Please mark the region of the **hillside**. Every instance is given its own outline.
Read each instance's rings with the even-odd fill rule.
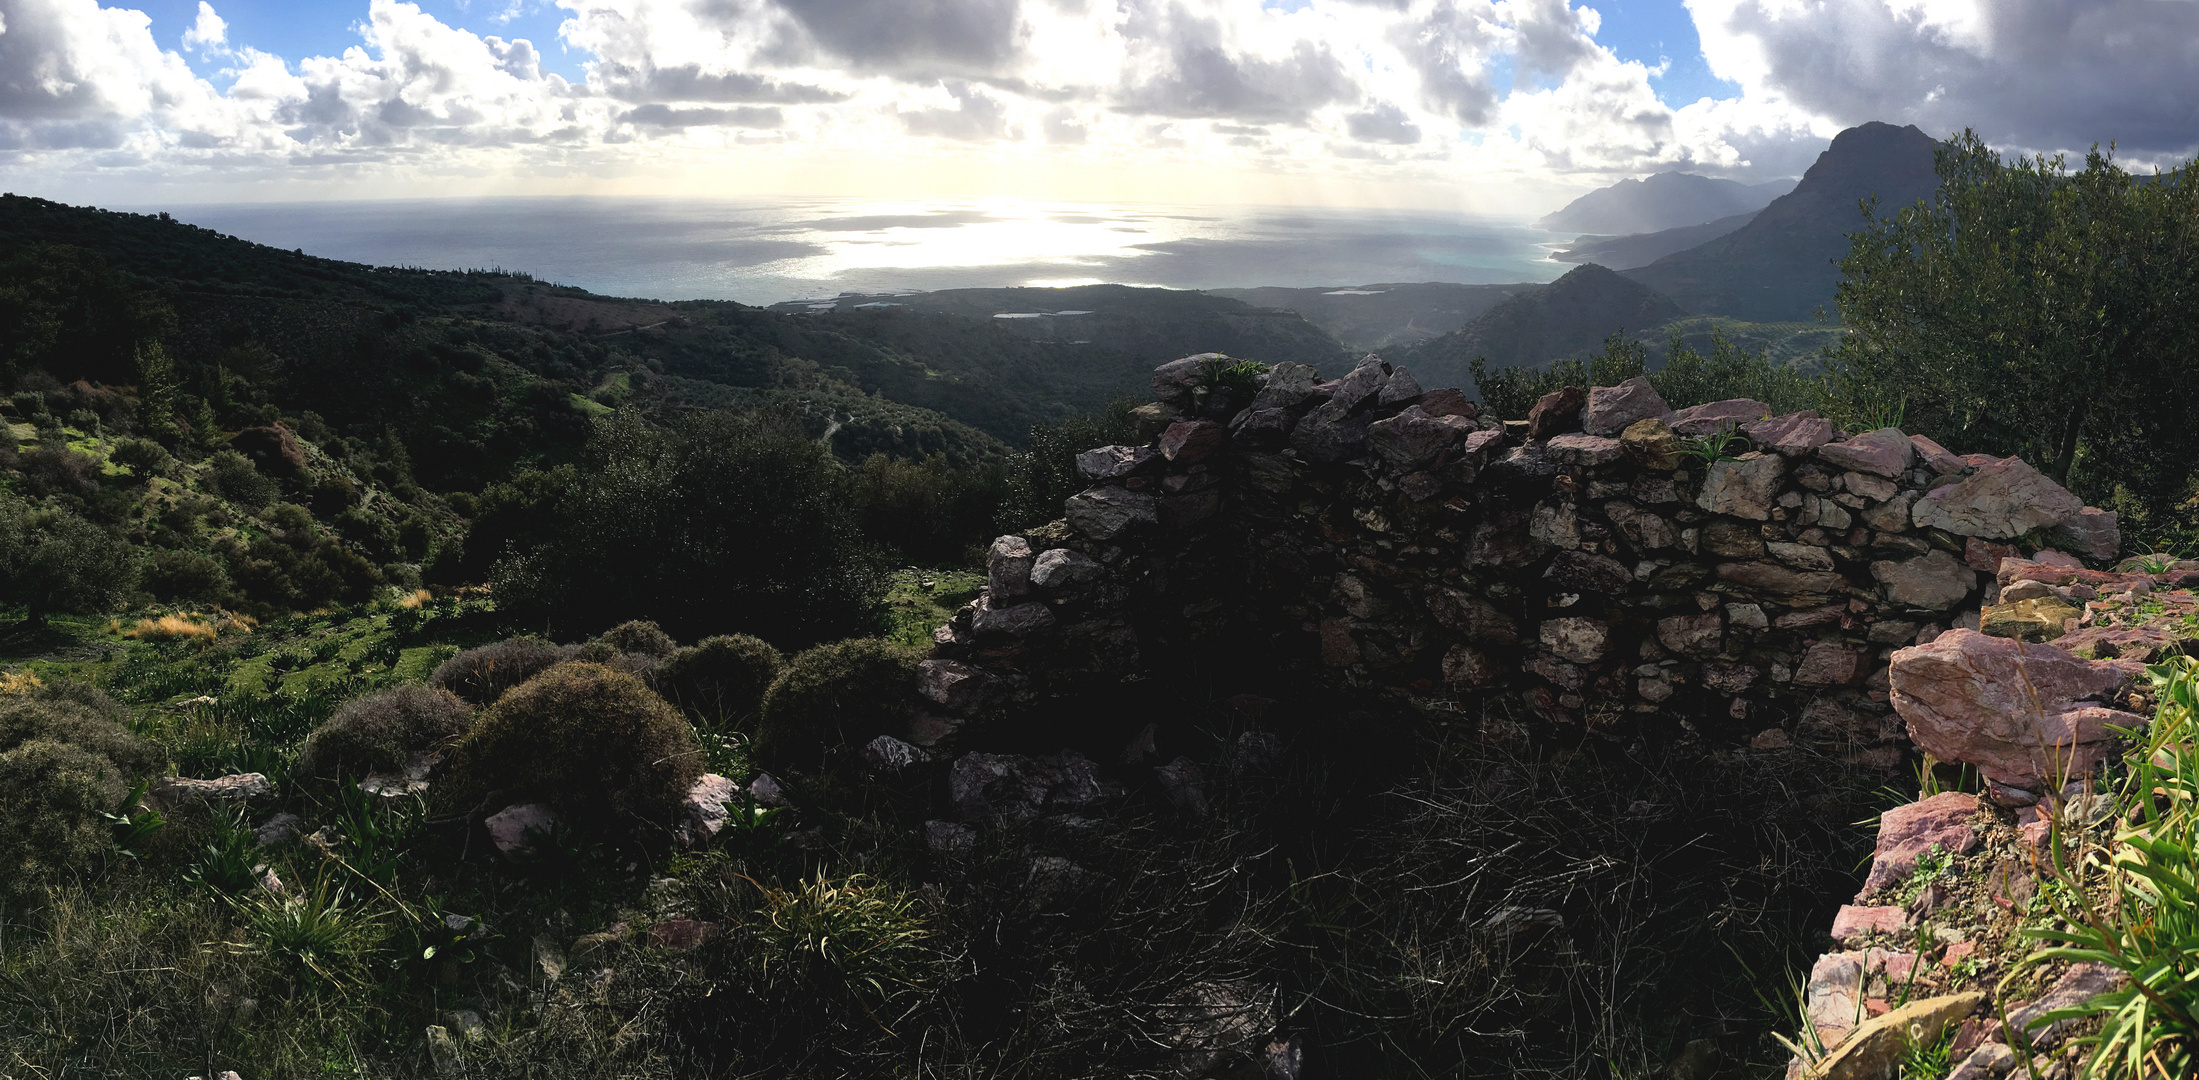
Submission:
[[[1625,270],[1647,265],[1664,256],[1696,247],[1729,234],[1744,226],[1757,215],[1754,210],[1701,224],[1625,236],[1580,236],[1571,247],[1552,252],[1550,259],[1571,263],[1596,263],[1617,270]]]
[[[1473,387],[1467,367],[1477,358],[1485,358],[1493,369],[1582,355],[1598,348],[1609,335],[1622,331],[1643,331],[1666,323],[1686,313],[1669,299],[1602,266],[1591,264],[1577,267],[1546,287],[1510,297],[1451,333],[1391,352],[1390,359],[1411,369],[1424,385]]]
[[[1606,235],[1631,235],[1691,226],[1757,210],[1794,188],[1794,181],[1782,180],[1753,185],[1669,171],[1640,179],[1625,179],[1579,197],[1561,209],[1536,221],[1536,227],[1551,231]]]
[[[1473,285],[1427,282],[1423,283],[1385,283],[1315,288],[1271,287],[1209,290],[1210,294],[1238,299],[1252,305],[1292,310],[1354,351],[1379,350],[1436,337],[1455,330],[1520,291],[1540,288],[1540,284]]]
[[[1670,297],[1687,310],[1763,322],[1800,320],[1831,304],[1839,277],[1837,262],[1848,250],[1847,234],[1863,224],[1859,203],[1876,196],[1882,216],[1930,195],[1939,183],[1933,167],[1933,139],[1918,129],[1873,122],[1841,132],[1794,189],[1764,208],[1753,220],[1730,234],[1626,272],[1628,277]]]

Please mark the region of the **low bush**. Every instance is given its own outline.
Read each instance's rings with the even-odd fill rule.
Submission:
[[[677,643],[655,623],[647,620],[635,620],[620,624],[599,635],[595,640],[608,645],[619,653],[641,654],[661,660],[678,649]]]
[[[602,823],[624,832],[646,823],[669,824],[702,772],[702,754],[689,723],[636,677],[596,663],[571,662],[555,666],[503,694],[452,753],[443,797],[449,810],[465,812],[493,792],[505,803],[540,802],[551,804],[577,824]]]
[[[769,767],[816,767],[831,750],[865,743],[882,734],[901,735],[916,704],[915,672],[921,653],[880,638],[865,638],[815,647],[796,655],[763,696],[756,740],[757,757]]]
[[[665,656],[656,670],[659,692],[706,726],[735,725],[755,715],[768,688],[785,667],[786,661],[775,647],[748,634],[716,635]]]
[[[394,686],[349,701],[308,737],[298,757],[298,773],[329,780],[400,769],[410,758],[463,736],[473,725],[473,707],[447,689],[419,686]]]
[[[132,783],[161,765],[157,751],[121,728],[118,708],[101,690],[80,684],[57,683],[0,698],[0,895],[25,892],[59,880],[90,863],[113,844],[107,815],[117,809]]]
[[[574,658],[572,649],[530,637],[513,639],[459,652],[438,666],[429,679],[431,686],[448,690],[466,701],[483,706],[492,705],[505,692],[557,664]]]

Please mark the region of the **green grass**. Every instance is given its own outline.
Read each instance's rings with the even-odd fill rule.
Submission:
[[[985,573],[968,570],[905,568],[892,573],[883,607],[890,630],[887,637],[899,644],[928,648],[933,644],[932,632],[935,628],[950,621],[955,611],[975,598],[986,583]]]

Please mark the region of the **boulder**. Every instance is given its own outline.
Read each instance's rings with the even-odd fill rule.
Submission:
[[[1553,588],[1561,592],[1580,593],[1598,593],[1610,596],[1622,595],[1632,583],[1632,573],[1627,567],[1608,557],[1580,550],[1560,551],[1543,574],[1544,580]]]
[[[1568,386],[1542,396],[1531,409],[1527,418],[1529,440],[1541,440],[1579,428],[1582,410],[1586,403],[1587,393],[1582,387]]]
[[[1669,426],[1660,419],[1639,420],[1625,429],[1619,437],[1624,453],[1644,470],[1671,471],[1678,467],[1682,448],[1678,437]]]
[[[1188,408],[1194,403],[1197,389],[1206,381],[1211,372],[1230,362],[1232,358],[1220,353],[1210,352],[1188,356],[1163,364],[1156,368],[1151,378],[1151,391],[1157,401],[1180,408]]]
[[[1762,402],[1749,399],[1729,399],[1682,409],[1662,419],[1680,436],[1699,438],[1723,431],[1737,431],[1744,424],[1770,416],[1770,407]]]
[[[2080,509],[2077,515],[2056,525],[2048,536],[2057,545],[2096,562],[2112,559],[2121,551],[2121,538],[2118,513],[2087,506]]]
[[[1365,451],[1369,437],[1369,425],[1363,417],[1354,415],[1350,407],[1337,400],[1331,400],[1308,413],[1290,433],[1289,445],[1307,460],[1316,463],[1334,463],[1360,456]]]
[[[492,841],[501,852],[510,855],[528,850],[533,842],[532,836],[546,836],[554,833],[561,822],[559,816],[545,804],[529,803],[509,806],[485,819],[484,824]]]
[[[1671,411],[1646,376],[1634,376],[1616,386],[1589,388],[1581,420],[1582,430],[1591,436],[1614,436],[1639,421],[1663,416]]]
[[[1779,455],[1752,452],[1739,458],[1716,461],[1709,465],[1702,488],[1697,497],[1697,505],[1706,511],[1760,521],[1769,520],[1785,470],[1785,459]]]
[[[1138,525],[1158,524],[1158,502],[1153,496],[1110,486],[1092,488],[1065,501],[1065,516],[1070,526],[1091,539],[1104,541],[1116,539]]]
[[[712,773],[705,773],[684,797],[678,831],[680,840],[689,848],[702,846],[723,829],[730,816],[727,804],[738,801],[741,793],[738,784],[726,777]]]
[[[1431,416],[1455,416],[1472,419],[1478,416],[1478,408],[1461,390],[1454,388],[1441,388],[1424,392],[1418,403],[1425,413]]]
[[[1030,543],[1022,536],[1007,535],[996,538],[991,544],[987,554],[988,582],[991,593],[996,599],[1020,596],[1028,592],[1034,557]]]
[[[1831,423],[1812,410],[1744,422],[1739,429],[1758,449],[1791,457],[1808,456],[1830,441],[1833,430]]]
[[[954,660],[929,659],[918,664],[918,691],[925,698],[941,706],[958,711],[966,711],[980,704],[990,683],[990,676],[977,667]]]
[[[1042,759],[1017,755],[970,752],[955,760],[949,776],[949,798],[964,820],[1028,821],[1044,813],[1085,807],[1099,800],[1105,793],[1097,778],[1097,764],[1072,752]]]
[[[867,770],[874,775],[888,776],[898,774],[929,762],[932,758],[925,750],[889,735],[879,735],[861,748],[859,754]]]
[[[1285,409],[1248,409],[1233,418],[1228,429],[1241,446],[1254,449],[1270,449],[1282,446],[1286,443],[1294,425],[1292,415]]]
[[[1830,572],[1798,572],[1773,563],[1761,562],[1731,562],[1718,565],[1714,573],[1718,579],[1766,596],[1781,597],[1808,595],[1828,595],[1841,591],[1846,582],[1839,574]]]
[[[2041,792],[2071,777],[2087,776],[2111,748],[2109,726],[2140,727],[2146,718],[2101,704],[2126,688],[2130,675],[2112,662],[2086,661],[2052,646],[2029,644],[1956,628],[1925,644],[1895,651],[1890,665],[1890,698],[1917,746],[1943,761],[1974,764],[1987,779],[2012,787]]]
[[[1794,682],[1801,686],[1837,686],[1854,682],[1860,673],[1861,655],[1857,649],[1841,642],[1820,640],[1811,642],[1806,648],[1794,675]]]
[[[1856,903],[1910,876],[1918,858],[1936,847],[1949,854],[1966,854],[1978,845],[1978,836],[1968,823],[1980,806],[1977,796],[1959,792],[1945,792],[1882,813],[1871,869],[1856,897]]]
[[[1037,602],[1016,603],[998,607],[989,593],[981,593],[972,608],[971,627],[977,634],[998,634],[1016,637],[1022,637],[1051,630],[1057,621],[1047,604]]]
[[[2008,540],[2075,520],[2084,508],[2080,499],[2017,457],[1982,464],[1970,476],[1926,493],[1912,507],[1912,520],[1919,529],[1940,528],[1956,536]]]
[[[1602,659],[1610,641],[1611,629],[1609,625],[1599,620],[1581,617],[1566,617],[1548,620],[1541,624],[1539,635],[1542,645],[1563,660],[1580,664],[1593,664]]]
[[[1975,1012],[1986,1001],[1986,994],[1974,991],[1937,996],[1912,1002],[1862,1022],[1839,1046],[1812,1067],[1807,1075],[1813,1080],[1879,1080],[1896,1075],[1913,1047],[1936,1045],[1948,1028]]]
[[[1079,476],[1088,482],[1102,482],[1122,479],[1146,469],[1163,460],[1158,452],[1146,446],[1110,445],[1083,451],[1076,456],[1076,465]]]
[[[1064,548],[1054,548],[1041,553],[1035,558],[1030,574],[1030,583],[1043,591],[1058,592],[1089,584],[1099,579],[1104,571],[1100,564],[1079,552]]]
[[[217,803],[239,803],[270,798],[276,794],[275,787],[263,773],[252,772],[229,775],[210,780],[179,777],[171,777],[154,782],[149,787],[144,800],[149,807],[159,809],[178,807],[194,802]]]
[[[1292,410],[1315,398],[1313,388],[1318,380],[1317,371],[1309,365],[1292,362],[1284,362],[1274,366],[1266,375],[1259,392],[1250,404],[1250,410]]]
[[[1961,457],[1950,452],[1928,436],[1913,433],[1909,438],[1919,461],[1937,476],[1957,475],[1967,466]]]
[[[1164,402],[1155,401],[1141,405],[1131,410],[1129,415],[1136,437],[1141,443],[1147,443],[1157,438],[1169,424],[1180,418],[1183,412],[1176,407]]]
[[[1895,428],[1887,427],[1852,437],[1842,442],[1829,444],[1818,449],[1818,457],[1833,467],[1889,478],[1898,477],[1907,470],[1914,459],[1916,450],[1909,437]]]
[[[1888,602],[1908,607],[1936,611],[1952,609],[1967,599],[1976,584],[1976,572],[1947,552],[1934,549],[1921,556],[1900,561],[1879,561],[1871,564],[1871,572]]]
[[[1478,430],[1473,420],[1455,416],[1430,416],[1418,404],[1406,408],[1395,416],[1372,424],[1368,430],[1368,443],[1377,454],[1401,472],[1417,469],[1433,461],[1448,448]]]
[[[1421,399],[1423,391],[1419,384],[1409,371],[1401,367],[1392,369],[1376,397],[1377,407],[1385,410],[1413,404]]]
[[[1159,442],[1161,453],[1169,462],[1180,465],[1188,465],[1207,460],[1222,451],[1228,440],[1228,430],[1213,420],[1187,420],[1174,423],[1164,432]]]
[[[1840,945],[1854,945],[1867,934],[1875,932],[1892,935],[1903,934],[1908,928],[1908,915],[1903,907],[1843,905],[1836,914],[1831,931],[1832,938]]]
[[[1377,398],[1389,375],[1387,366],[1377,355],[1367,354],[1341,379],[1316,387],[1317,392],[1325,387],[1329,396],[1329,404],[1337,407],[1344,412],[1354,411]]]
[[[1842,474],[1842,487],[1850,493],[1875,503],[1893,498],[1899,488],[1898,484],[1892,479],[1854,471]]]
[[[1620,440],[1583,433],[1568,433],[1552,437],[1548,443],[1549,452],[1559,461],[1567,464],[1589,466],[1607,465],[1621,458],[1623,448]]]

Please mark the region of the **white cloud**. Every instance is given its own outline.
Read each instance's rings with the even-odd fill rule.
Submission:
[[[0,175],[41,178],[290,182],[391,178],[441,191],[447,179],[496,175],[546,183],[692,174],[802,174],[802,161],[883,162],[855,172],[882,186],[937,162],[1056,176],[1088,171],[1184,176],[1232,169],[1361,192],[1372,184],[1438,203],[1540,185],[1550,199],[1619,177],[1676,167],[1755,179],[1799,173],[1839,128],[1871,118],[1916,123],[1939,135],[1969,124],[2000,144],[2052,150],[2113,138],[2140,153],[2189,153],[2199,125],[2199,4],[2180,0],[1689,0],[1713,72],[1740,85],[1739,95],[1669,107],[1655,95],[1652,70],[1599,44],[1600,16],[1580,0],[1309,0],[1288,12],[1243,0],[560,0],[560,46],[587,59],[578,83],[544,70],[541,43],[471,33],[397,0],[364,0],[359,44],[336,56],[278,58],[241,41],[206,2],[180,47],[227,66],[213,82],[155,43],[146,15],[85,0],[0,0]]]

